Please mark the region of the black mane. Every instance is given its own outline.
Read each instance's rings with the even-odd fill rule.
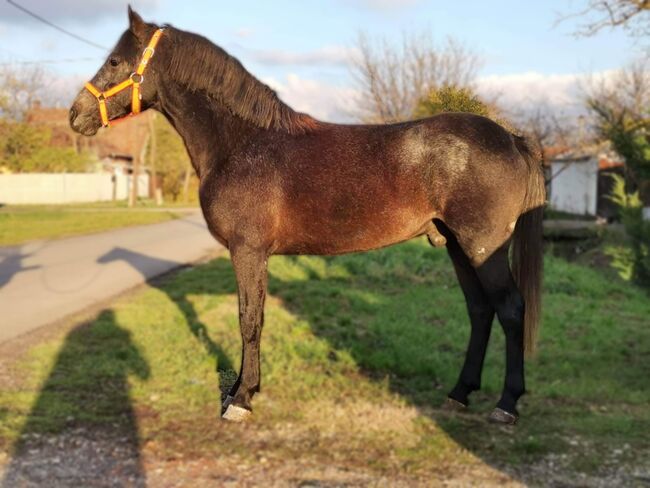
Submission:
[[[303,133],[312,129],[317,125],[317,121],[308,115],[297,112],[281,101],[273,90],[258,80],[246,70],[238,60],[202,36],[168,27],[165,34],[172,44],[168,75],[192,91],[202,91],[227,107],[231,112],[261,128],[283,130],[293,133]]]

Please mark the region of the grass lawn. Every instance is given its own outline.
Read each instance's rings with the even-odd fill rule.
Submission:
[[[58,238],[104,231],[116,228],[161,222],[177,218],[178,214],[173,211],[154,211],[138,209],[126,209],[114,204],[106,205],[91,204],[87,206],[74,206],[70,205],[52,206],[13,206],[0,208],[0,246],[13,245],[19,244],[30,240]]]
[[[520,402],[521,421],[515,428],[490,426],[485,420],[498,398],[504,378],[503,334],[495,323],[481,391],[474,394],[469,413],[448,413],[439,408],[460,371],[469,330],[464,302],[445,252],[432,249],[422,240],[375,252],[334,258],[310,257],[273,257],[270,262],[270,288],[262,346],[263,391],[254,400],[255,413],[249,424],[235,425],[219,421],[220,394],[234,382],[240,351],[234,276],[226,257],[172,276],[122,300],[87,325],[33,347],[12,367],[16,380],[0,389],[0,450],[20,446],[20,434],[59,432],[80,426],[116,426],[128,431],[145,457],[235,459],[240,465],[264,463],[271,471],[292,460],[351,469],[362,468],[382,476],[399,476],[422,482],[465,475],[476,485],[501,482],[504,475],[536,484],[583,483],[617,473],[633,485],[635,473],[650,473],[650,301],[647,293],[600,272],[550,256],[546,260],[544,319],[538,356],[527,363],[529,393]]]

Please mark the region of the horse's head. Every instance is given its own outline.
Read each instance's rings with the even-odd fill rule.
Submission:
[[[149,48],[158,28],[152,24],[145,23],[139,15],[128,6],[129,28],[123,33],[114,49],[92,79],[74,100],[69,113],[69,119],[72,129],[84,135],[90,136],[96,134],[100,127],[108,125],[108,121],[120,118],[132,112],[137,113],[150,107],[156,101],[156,70],[147,64],[153,53],[153,49]],[[146,68],[146,73],[138,72],[139,66],[143,66],[142,71]]]

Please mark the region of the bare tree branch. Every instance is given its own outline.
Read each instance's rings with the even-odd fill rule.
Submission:
[[[621,27],[627,30],[634,36],[642,37],[650,34],[650,0],[588,0],[586,7],[579,11],[561,16],[556,20],[556,25],[570,19],[579,18],[583,20],[576,30],[575,35],[585,37],[594,35],[605,28]]]
[[[450,38],[441,46],[436,46],[428,32],[416,34],[405,34],[400,44],[394,44],[383,38],[373,42],[365,34],[360,34],[356,45],[359,55],[352,61],[352,71],[361,93],[359,112],[359,118],[367,122],[393,122],[411,118],[418,101],[432,89],[447,85],[451,85],[463,87],[471,85],[481,64],[478,56],[458,41]]]

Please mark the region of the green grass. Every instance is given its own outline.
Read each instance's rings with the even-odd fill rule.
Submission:
[[[500,395],[504,368],[503,337],[496,323],[486,363],[482,390],[474,394],[470,412],[456,415],[437,409],[458,376],[469,332],[464,301],[444,251],[433,250],[422,240],[371,253],[338,257],[275,257],[270,260],[270,289],[262,347],[263,393],[255,397],[253,421],[243,426],[219,422],[220,392],[233,383],[240,350],[234,277],[226,257],[180,273],[115,304],[87,326],[77,328],[64,337],[33,347],[14,372],[25,381],[0,391],[0,446],[11,447],[23,433],[57,432],[74,425],[119,425],[138,434],[141,449],[163,456],[237,456],[243,463],[264,456],[271,464],[292,457],[335,465],[362,466],[384,474],[397,473],[427,478],[446,470],[491,465],[514,473],[550,454],[567,474],[581,471],[593,476],[624,462],[634,467],[648,459],[650,423],[650,330],[648,293],[593,270],[549,256],[546,260],[546,289],[539,355],[527,363],[529,394],[520,401],[522,418],[516,429],[491,426],[484,420]]]
[[[65,205],[59,206],[26,206],[4,207],[0,209],[0,246],[15,245],[31,240],[58,238],[104,231],[129,226],[156,223],[178,218],[178,214],[172,211],[154,211],[134,209],[123,209],[113,205],[100,205],[94,204],[82,207]]]

